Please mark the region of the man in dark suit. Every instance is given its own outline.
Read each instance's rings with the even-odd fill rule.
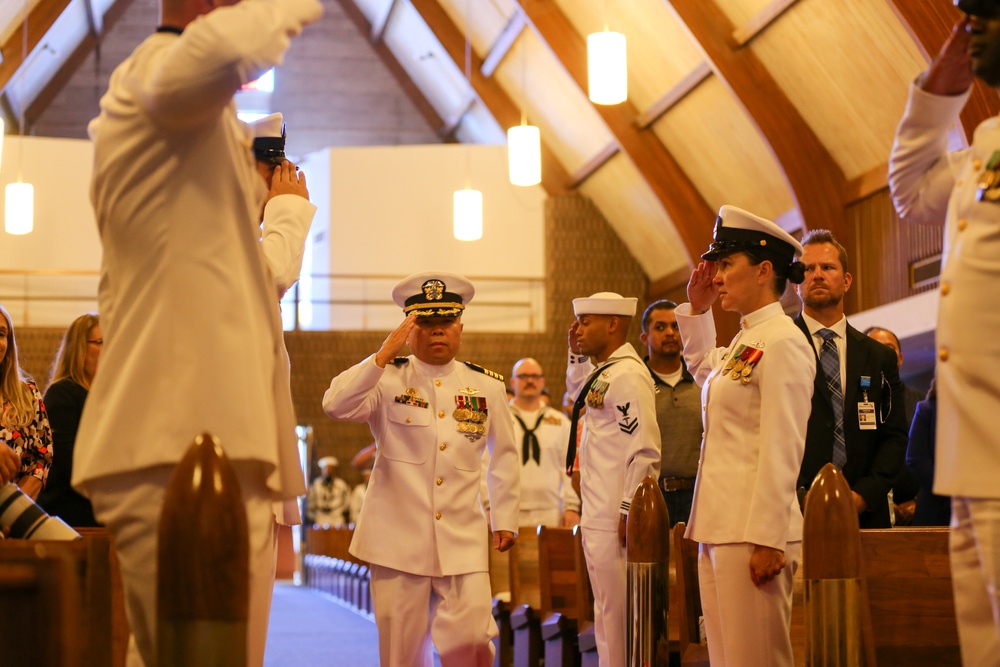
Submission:
[[[818,363],[811,413],[807,430],[805,453],[799,477],[799,488],[807,490],[823,465],[832,462],[842,470],[852,490],[861,528],[891,528],[887,495],[904,460],[908,431],[904,406],[904,389],[899,377],[895,353],[888,347],[866,336],[849,325],[844,315],[843,298],[853,282],[847,270],[847,252],[828,230],[812,230],[802,241],[804,251],[801,260],[806,266],[806,279],[798,288],[804,311],[794,320],[816,349]]]

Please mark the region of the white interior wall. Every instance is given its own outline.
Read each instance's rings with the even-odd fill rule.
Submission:
[[[311,198],[319,208],[310,236],[311,266],[303,272],[337,275],[335,279],[304,280],[299,292],[301,300],[346,302],[334,307],[314,305],[313,329],[393,329],[400,313],[388,296],[397,278],[419,271],[436,269],[460,273],[476,279],[479,308],[471,308],[464,321],[471,330],[508,331],[540,331],[544,326],[544,192],[540,187],[520,188],[508,184],[505,147],[435,145],[328,149],[306,157],[300,164],[307,175]],[[0,300],[20,325],[63,326],[85,310],[95,310],[101,247],[89,199],[92,153],[90,141],[6,136],[0,170],[0,187],[21,178],[35,187],[35,231],[23,237],[0,233]],[[484,196],[484,236],[479,242],[461,242],[452,238],[452,191],[465,186],[466,176]],[[285,306],[287,324],[292,326],[294,307]]]
[[[539,186],[525,188],[509,185],[505,146],[459,145],[434,145],[325,149],[301,160],[303,170],[329,174],[328,202],[321,202],[311,232],[316,257],[329,256],[328,292],[318,279],[311,289],[319,302],[328,297],[333,304],[313,303],[314,320],[304,328],[361,329],[392,329],[400,322],[400,311],[390,300],[391,286],[400,278],[419,271],[440,270],[462,274],[474,279],[477,288],[476,305],[462,317],[469,330],[527,332],[544,330],[544,190]],[[483,239],[472,242],[457,241],[452,234],[452,194],[467,182],[483,193]],[[318,263],[308,273],[321,274]]]

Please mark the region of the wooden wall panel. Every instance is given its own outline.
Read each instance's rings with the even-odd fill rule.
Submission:
[[[902,223],[896,214],[887,190],[883,190],[848,207],[850,234],[846,247],[855,249],[850,260],[850,271],[856,281],[846,301],[846,311],[850,313],[862,311],[910,296],[934,287],[916,290],[911,289],[909,283],[909,265],[912,260],[925,258],[941,251],[942,230],[938,227],[924,227]]]

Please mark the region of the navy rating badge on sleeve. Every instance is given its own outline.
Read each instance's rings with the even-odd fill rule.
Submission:
[[[623,405],[616,405],[616,409],[621,413],[621,417],[618,423],[618,425],[621,431],[629,435],[633,434],[638,427],[639,423],[639,417],[629,416],[629,412],[631,404],[630,402]]]

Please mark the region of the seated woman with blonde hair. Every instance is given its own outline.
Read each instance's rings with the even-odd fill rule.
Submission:
[[[44,401],[51,425],[56,452],[46,487],[38,499],[38,504],[51,515],[60,517],[72,527],[88,527],[99,526],[89,500],[74,490],[70,485],[75,441],[84,405],[96,372],[103,344],[102,333],[98,314],[86,313],[75,320],[66,331],[52,367],[50,381],[44,396]]]
[[[0,305],[0,407],[0,440],[20,458],[19,467],[11,480],[17,483],[24,493],[33,499],[37,498],[46,481],[52,460],[52,437],[44,403],[35,382],[27,377],[19,364],[14,328],[9,313]],[[10,455],[5,453],[3,459],[10,460]]]

